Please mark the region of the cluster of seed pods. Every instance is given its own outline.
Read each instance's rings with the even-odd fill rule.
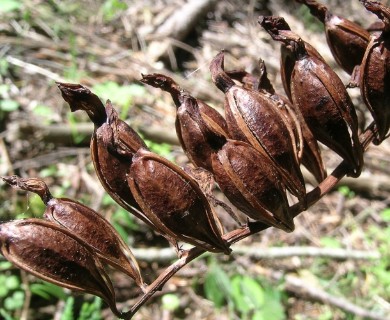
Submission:
[[[127,123],[120,119],[110,100],[104,105],[96,95],[80,84],[57,83],[62,95],[73,111],[84,110],[95,125],[90,145],[92,160],[98,177],[105,190],[117,203],[165,238],[183,255],[178,242],[185,242],[208,251],[229,254],[231,250],[223,236],[225,232],[214,208],[216,202],[210,190],[204,188],[200,172],[210,172],[218,187],[234,207],[251,219],[290,232],[294,230],[293,217],[290,213],[287,191],[306,207],[306,187],[300,166],[305,166],[319,184],[328,176],[321,157],[320,142],[342,158],[350,176],[359,177],[363,166],[363,148],[359,142],[358,122],[354,106],[342,81],[315,49],[293,32],[283,17],[263,16],[258,21],[274,40],[281,43],[281,76],[286,96],[276,92],[267,76],[265,61],[260,60],[260,75],[255,76],[243,70],[224,70],[224,51],[217,54],[210,64],[212,80],[225,96],[223,116],[204,102],[192,96],[170,78],[162,74],[142,75],[141,82],[161,89],[171,94],[176,110],[176,130],[180,143],[192,166],[185,169],[150,151],[143,140]],[[3,255],[17,266],[43,279],[71,289],[94,294],[103,298],[118,317],[124,316],[116,308],[114,288],[103,266],[103,262],[128,275],[146,293],[148,289],[142,278],[137,262],[130,250],[107,220],[98,213],[74,200],[53,197],[44,181],[38,178],[3,177],[4,181],[16,188],[37,193],[47,206],[42,219],[23,219],[0,224],[0,250]],[[359,86],[364,101],[372,115],[376,128],[375,143],[379,144],[386,138],[390,127],[390,9],[379,2],[360,0],[365,8],[378,16],[381,22],[372,34],[347,19],[331,14],[326,7],[313,0],[296,0],[310,7],[311,13],[324,23],[327,40],[336,61],[347,72],[352,75],[350,86]]]

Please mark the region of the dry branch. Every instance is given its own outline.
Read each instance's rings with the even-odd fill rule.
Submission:
[[[290,275],[285,276],[285,289],[299,296],[303,296],[312,300],[318,301],[325,304],[339,308],[347,312],[363,318],[379,320],[384,320],[388,319],[385,315],[381,315],[371,311],[362,308],[352,303],[343,297],[337,296],[333,296],[317,286],[315,287],[311,285],[306,281]],[[278,278],[281,278],[281,275],[278,275]]]
[[[217,1],[213,0],[192,0],[176,10],[163,24],[159,26],[153,36],[156,40],[151,42],[148,47],[148,51],[147,55],[153,62],[167,56],[172,44],[171,38],[177,41],[183,40],[193,29],[206,14],[213,9]]]
[[[232,247],[233,250],[232,255],[244,255],[254,259],[279,259],[288,258],[296,256],[305,257],[327,258],[341,260],[375,260],[380,259],[380,253],[377,251],[368,251],[334,248],[302,247],[275,247],[267,248],[256,246],[241,246],[237,245]],[[178,257],[176,251],[172,248],[144,248],[140,249],[133,249],[133,252],[137,259],[148,262],[165,262],[174,260]]]

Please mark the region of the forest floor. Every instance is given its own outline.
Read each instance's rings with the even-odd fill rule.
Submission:
[[[176,257],[168,243],[135,218],[130,217],[105,194],[93,169],[88,146],[93,127],[86,115],[80,112],[72,113],[61,97],[56,82],[80,83],[88,87],[103,100],[110,98],[120,115],[147,140],[152,150],[183,166],[188,160],[179,145],[174,129],[175,109],[170,95],[139,82],[141,75],[157,72],[170,76],[195,97],[202,99],[223,113],[223,94],[212,84],[209,69],[210,60],[222,49],[226,50],[226,69],[243,69],[257,75],[259,57],[265,61],[269,77],[278,92],[283,92],[280,76],[280,48],[257,23],[258,16],[272,14],[284,17],[294,31],[315,46],[344,82],[348,83],[349,77],[336,64],[327,46],[322,24],[308,14],[308,10],[296,2],[278,0],[244,1],[124,0],[51,0],[3,0],[0,13],[0,174],[44,178],[55,196],[72,198],[89,205],[109,219],[134,250],[146,282],[152,282]],[[295,232],[288,233],[272,228],[248,238],[233,246],[233,255],[205,255],[191,263],[175,275],[136,315],[133,319],[365,319],[385,319],[390,312],[390,144],[387,140],[379,146],[370,146],[364,157],[365,167],[359,179],[344,178],[335,189],[317,203],[295,219]],[[0,319],[113,319],[111,311],[89,296],[65,294],[18,270],[0,258]],[[0,221],[41,216],[45,208],[36,196],[16,191],[2,183],[0,191]],[[324,1],[333,11],[367,27],[376,19],[357,1],[346,4],[341,0]],[[133,283],[118,273],[112,272],[120,308],[129,309],[139,294]],[[348,89],[356,108],[362,130],[372,121],[362,101],[358,88]],[[329,174],[340,162],[340,158],[323,146],[323,157]],[[223,225],[230,231],[237,225],[218,208]],[[316,185],[306,173],[308,191]]]

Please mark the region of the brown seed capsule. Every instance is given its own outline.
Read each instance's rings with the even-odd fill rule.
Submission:
[[[33,192],[39,195],[46,206],[44,217],[49,220],[68,230],[91,247],[100,258],[109,264],[125,273],[135,280],[138,286],[145,288],[136,259],[129,248],[124,242],[110,223],[94,210],[78,202],[65,198],[54,198],[43,180],[35,178],[20,178],[16,176],[11,176],[1,178],[6,182],[16,188],[28,191]]]
[[[104,106],[98,97],[87,88],[78,84],[58,83],[59,88],[65,101],[69,103],[72,112],[79,110],[85,110],[95,126],[90,145],[92,159],[96,173],[101,183],[110,196],[122,207],[136,216],[152,227],[151,222],[144,216],[130,191],[126,179],[126,175],[132,160],[132,155],[140,148],[146,148],[145,143],[133,129],[123,121],[119,119],[116,111],[109,100],[104,108]]]
[[[301,127],[295,114],[291,107],[290,101],[285,101],[282,96],[276,94],[272,84],[268,78],[264,61],[260,59],[259,63],[260,71],[260,75],[258,78],[244,71],[226,71],[227,74],[233,79],[242,83],[244,88],[258,91],[274,100],[276,104],[275,105],[282,116],[287,123],[287,127],[290,132],[291,139],[294,147],[295,153],[300,161],[302,156],[303,140]]]
[[[294,229],[294,224],[292,219],[289,214],[288,202],[285,193],[285,187],[282,177],[271,159],[264,153],[259,152],[249,144],[244,142],[228,139],[206,123],[201,116],[197,102],[194,98],[187,96],[183,102],[187,106],[187,110],[198,124],[206,142],[213,151],[212,156],[212,166],[211,170],[220,188],[232,204],[242,211],[245,214],[253,219],[289,232]]]
[[[320,150],[317,142],[299,110],[292,104],[290,102],[287,97],[277,94],[274,89],[272,84],[268,78],[266,68],[263,60],[260,60],[260,76],[256,77],[244,71],[227,72],[232,78],[243,83],[244,87],[250,88],[256,90],[268,92],[275,101],[277,101],[280,111],[285,115],[286,121],[290,122],[294,134],[296,147],[298,151],[298,157],[300,161],[314,176],[318,182],[323,181],[327,175],[322,159]]]
[[[335,15],[330,12],[327,7],[313,0],[296,0],[297,2],[305,4],[310,10],[311,14],[320,20],[324,25],[327,42],[336,61],[347,73],[352,74],[354,67],[360,64],[363,59],[364,54],[369,41],[370,33],[359,25],[351,21],[340,16]]]
[[[135,198],[145,213],[158,229],[172,239],[183,241],[212,252],[223,252],[229,255],[230,250],[226,241],[222,239],[222,228],[216,215],[196,181],[181,169],[164,158],[145,149],[140,149],[134,156],[128,177],[128,182]]]
[[[295,62],[295,58],[291,51],[292,50],[287,49],[285,45],[282,44],[281,49],[281,66],[280,70],[282,83],[286,94],[291,102],[291,91],[290,87],[291,77]],[[266,18],[262,17],[259,18],[259,24],[266,30],[270,30],[271,33],[276,34],[282,30],[285,35],[295,36],[286,21],[281,17],[267,16]],[[325,61],[318,51],[310,44],[308,42],[304,42],[305,48],[307,52],[310,56],[314,56],[319,59],[325,62]]]
[[[104,268],[91,249],[87,246],[79,239],[68,231],[51,222],[38,219],[23,219],[0,224],[0,251],[3,256],[18,267],[44,280],[69,289],[100,296],[110,307],[113,312],[120,318],[121,314],[117,309],[115,303],[115,294],[110,280],[104,270]]]
[[[309,54],[306,49],[303,41],[295,34],[290,31],[279,30],[272,23],[279,19],[274,17],[262,17],[260,23],[272,37],[275,40],[280,41],[285,44],[286,49],[291,51],[291,57],[295,57],[294,67],[292,71],[290,84],[292,100],[295,106],[299,109],[316,139],[324,144],[341,156],[350,167],[350,171],[349,175],[356,177],[360,175],[363,164],[363,150],[360,144],[358,134],[358,124],[355,109],[343,83],[334,71],[323,61]]]
[[[390,8],[376,1],[361,1],[366,9],[377,15],[384,23],[382,32],[377,32],[372,35],[362,62],[359,73],[360,79],[359,81],[361,94],[364,101],[372,115],[377,127],[377,135],[375,143],[378,144],[384,140],[390,128]]]
[[[183,101],[185,96],[189,96],[189,94],[178,86],[171,78],[161,74],[152,74],[148,75],[143,75],[142,82],[161,89],[170,93],[177,108],[176,120],[175,124],[176,128],[176,132],[182,147],[191,162],[196,166],[210,170],[211,166],[211,156],[212,150],[207,145],[203,139],[204,138],[196,122],[191,118],[191,114],[187,110],[186,105]],[[228,128],[225,119],[216,110],[197,98],[196,100],[202,117],[207,123],[224,136],[228,137]]]
[[[225,93],[225,103],[224,103],[226,118],[231,136],[237,140],[248,142],[260,152],[265,152],[274,162],[280,171],[288,190],[300,200],[305,199],[305,186],[302,174],[299,167],[299,163],[292,139],[293,134],[291,129],[278,110],[277,103],[267,94],[253,90],[249,90],[235,84],[233,80],[227,75],[223,68],[224,60],[224,53],[220,52],[212,61],[210,67],[213,81],[219,89]]]

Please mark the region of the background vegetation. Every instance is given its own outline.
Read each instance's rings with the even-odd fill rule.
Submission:
[[[87,0],[1,0],[0,12],[0,175],[40,176],[45,179],[55,197],[70,197],[89,205],[106,216],[135,251],[147,282],[152,281],[175,257],[167,242],[119,207],[105,194],[96,177],[89,156],[88,142],[93,127],[83,113],[72,114],[61,98],[54,81],[78,82],[86,85],[103,99],[111,99],[122,117],[142,134],[154,151],[181,165],[187,163],[174,134],[174,110],[170,97],[158,90],[141,85],[138,81],[141,73],[160,72],[172,76],[185,88],[220,109],[223,95],[210,85],[208,66],[211,58],[222,48],[228,49],[227,68],[242,68],[256,73],[258,57],[264,59],[275,86],[280,90],[278,45],[272,42],[256,23],[259,14],[283,15],[290,25],[321,52],[332,67],[336,68],[325,42],[322,27],[304,8],[291,1],[237,1],[208,1],[193,24],[189,24],[184,33],[164,32],[166,24],[189,1],[179,0],[101,0],[97,1]],[[296,231],[290,234],[271,228],[234,246],[233,256],[207,255],[198,259],[176,275],[155,298],[136,315],[135,319],[360,319],[364,318],[385,319],[390,312],[390,215],[389,142],[371,148],[365,156],[366,167],[360,180],[344,179],[337,189],[296,219]],[[112,319],[111,313],[97,297],[78,295],[41,281],[15,268],[0,257],[0,319],[54,319],[59,320]],[[15,191],[2,184],[0,191],[0,221],[42,216],[44,205],[37,196]],[[348,2],[324,0],[333,10],[367,26],[374,20],[357,1]],[[136,288],[119,274],[113,274],[121,308],[127,309],[136,299]],[[371,120],[360,100],[358,90],[350,91],[362,122]],[[324,148],[324,158],[330,171],[340,160]],[[229,230],[231,222],[220,212],[224,224]],[[337,68],[340,76],[347,83],[347,75]]]

